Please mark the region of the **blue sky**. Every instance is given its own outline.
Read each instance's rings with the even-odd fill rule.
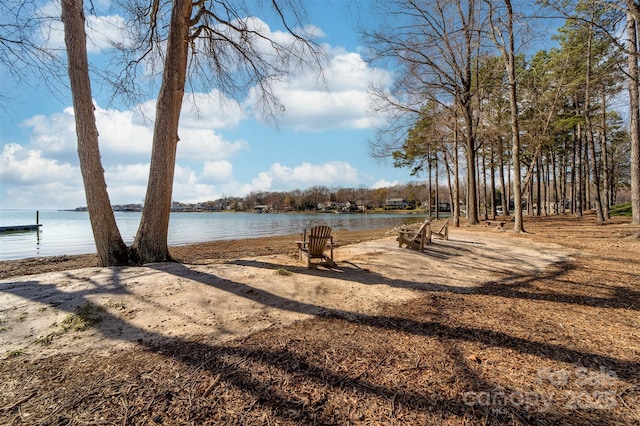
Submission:
[[[187,94],[183,108],[173,195],[174,201],[191,202],[211,200],[226,196],[243,196],[252,191],[277,191],[308,188],[315,185],[374,188],[415,181],[409,172],[375,160],[369,156],[368,142],[374,135],[375,118],[369,112],[367,87],[370,82],[390,83],[392,76],[388,70],[376,68],[364,62],[355,16],[367,17],[366,2],[316,0],[308,3],[309,22],[317,28],[330,58],[325,70],[327,90],[317,86],[314,75],[306,73],[294,74],[276,88],[276,92],[286,107],[288,113],[280,119],[278,127],[251,116],[246,110],[230,104],[222,111],[218,103],[205,94]],[[65,89],[49,90],[44,87],[20,87],[5,70],[0,70],[1,94],[11,96],[10,100],[2,99],[4,110],[0,116],[0,209],[19,209],[73,208],[86,205],[76,150],[75,128],[70,96]],[[94,83],[93,89],[103,165],[112,204],[141,203],[145,194],[151,145],[152,124],[141,118],[140,111],[153,111],[155,99],[152,95],[139,105],[127,107],[108,104],[109,90]],[[94,35],[97,44],[90,47],[90,64],[103,63],[103,46],[106,39]],[[96,1],[98,13],[107,14],[108,0]],[[109,10],[109,16],[92,25],[96,29],[117,17]],[[54,33],[50,43],[52,47],[62,47],[61,35]],[[57,1],[46,5],[55,17]],[[193,100],[197,100],[199,117],[194,116]]]

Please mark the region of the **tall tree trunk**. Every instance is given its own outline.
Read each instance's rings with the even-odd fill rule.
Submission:
[[[551,157],[551,169],[553,184],[553,203],[555,207],[554,210],[555,210],[554,214],[559,214],[561,210],[560,207],[560,199],[559,195],[562,188],[560,183],[561,179],[558,178],[558,174],[557,172],[558,168],[557,164],[557,154],[552,150]]]
[[[533,184],[534,180],[532,179],[526,184],[527,186],[528,191],[527,204],[527,212],[529,216],[533,216],[534,212],[533,210],[534,200],[534,188]]]
[[[629,87],[629,95],[630,101],[629,106],[631,145],[631,188],[632,222],[635,224],[640,224],[640,104],[638,58],[638,42],[637,27],[638,5],[635,1],[627,0],[627,4],[629,8],[627,15],[627,35],[628,61]]]
[[[454,194],[452,180],[452,173],[451,166],[449,160],[449,155],[443,143],[443,150],[442,154],[444,159],[444,162],[447,173],[447,183],[448,187],[449,201],[450,209],[449,209],[451,217],[453,217]]]
[[[570,170],[571,172],[570,210],[570,214],[575,214],[576,210],[576,199],[577,187],[576,183],[577,179],[577,162],[576,155],[577,145],[575,139],[575,130],[572,135],[572,139],[571,164]]]
[[[503,215],[508,216],[509,214],[509,202],[510,200],[508,191],[507,186],[505,183],[504,162],[504,156],[505,156],[502,136],[499,140],[499,172],[501,189],[502,193],[501,199],[501,203]]]
[[[513,10],[511,0],[503,0],[508,10],[508,33],[509,39],[506,54],[506,65],[509,84],[509,95],[511,115],[512,151],[514,174],[513,172],[514,213],[514,232],[525,232],[523,220],[522,209],[521,171],[520,160],[520,138],[519,117],[517,97],[517,89],[515,51],[515,44],[513,26]]]
[[[133,254],[138,262],[142,263],[167,261],[171,260],[168,248],[167,241],[177,144],[179,140],[178,127],[184,92],[188,56],[190,19],[193,5],[192,0],[174,0],[173,4],[161,87],[156,106],[156,119],[154,128],[153,143],[148,186],[140,225],[132,249]]]
[[[609,192],[609,174],[608,170],[609,166],[608,156],[607,137],[608,128],[607,123],[606,98],[606,91],[603,83],[601,96],[602,106],[602,131],[600,137],[602,168],[603,194],[602,198],[604,199],[603,208],[603,214],[605,219],[610,219],[610,208],[611,208]]]
[[[486,152],[486,144],[483,148],[481,157],[482,165],[482,177],[481,186],[483,191],[484,209],[484,220],[487,221],[488,219],[488,196],[487,187]]]
[[[576,168],[576,187],[575,202],[576,204],[575,213],[578,217],[582,217],[583,213],[583,184],[582,161],[582,128],[579,124],[577,127],[575,139],[576,158],[575,170]]]
[[[128,249],[121,237],[110,202],[100,156],[97,130],[91,91],[86,45],[85,20],[82,0],[61,0],[61,13],[64,26],[65,42],[68,59],[68,71],[73,101],[80,167],[82,174],[88,210],[98,257],[102,266],[126,265],[129,260]]]
[[[512,159],[513,155],[509,149],[507,149],[507,154],[512,154],[510,155],[511,159],[507,162],[507,191],[508,189],[507,197],[507,201],[508,207],[505,214],[508,216],[510,215],[511,203],[513,191],[513,185],[511,177]]]
[[[495,168],[495,143],[492,143],[490,149],[490,190],[491,212],[492,217],[495,221],[496,211],[496,203],[497,199],[496,194],[496,188],[495,181],[496,177]]]
[[[439,175],[438,162],[438,152],[436,149],[434,153],[435,159],[435,216],[436,220],[439,219],[439,180],[438,173]]]
[[[596,161],[595,145],[593,127],[591,117],[591,85],[592,63],[593,23],[591,23],[589,30],[587,44],[587,51],[585,81],[585,98],[584,113],[585,119],[586,141],[585,153],[589,158],[589,162],[584,164],[589,164],[591,181],[593,185],[593,193],[595,202],[596,216],[599,223],[604,221],[600,196],[598,169]]]
[[[431,207],[432,195],[433,188],[432,187],[432,171],[431,152],[431,148],[429,147],[427,155],[428,177],[428,214],[430,218],[432,213]]]
[[[460,191],[459,168],[459,153],[458,149],[459,141],[459,132],[458,119],[457,114],[455,114],[454,145],[454,153],[453,157],[454,169],[454,199],[453,212],[454,218],[453,220],[455,228],[460,226]]]
[[[542,160],[542,156],[539,156],[536,161],[535,165],[536,169],[535,192],[535,205],[536,203],[535,212],[535,216],[541,216],[541,206],[542,200],[541,187],[543,175]]]
[[[582,137],[583,144],[582,149],[583,155],[583,159],[581,163],[581,167],[583,172],[583,176],[582,180],[583,186],[583,203],[582,201],[583,211],[592,209],[591,196],[590,176],[589,165],[590,164],[589,160],[588,139],[586,132],[587,131],[583,131],[583,139]]]
[[[546,170],[545,174],[546,178],[545,183],[545,215],[550,215],[552,206],[555,204],[551,202],[552,193],[551,188],[551,169],[552,165],[550,164],[552,159],[548,156],[546,157],[547,161],[545,162],[546,166]],[[555,184],[555,182],[552,183]],[[554,208],[555,210],[555,205]]]
[[[475,136],[473,134],[473,114],[471,105],[470,104],[466,106],[465,123],[467,128],[466,141],[467,183],[467,220],[469,225],[475,225],[479,223],[478,212],[478,185],[476,176],[477,172],[476,161]]]
[[[568,149],[567,145],[567,141],[565,138],[564,144],[564,148],[560,162],[560,182],[561,186],[560,191],[560,210],[563,215],[566,214],[566,207],[568,195],[567,190],[568,189],[567,178],[568,178],[566,170],[567,166],[567,155]]]
[[[474,115],[474,111],[472,103],[472,82],[473,54],[475,47],[473,44],[476,29],[475,24],[475,13],[476,9],[474,0],[468,0],[468,21],[465,30],[466,43],[465,47],[464,92],[462,95],[462,104],[466,128],[466,134],[467,174],[467,181],[468,185],[467,192],[467,219],[469,225],[475,225],[479,223],[477,205],[477,187],[475,157],[476,155],[476,141]]]

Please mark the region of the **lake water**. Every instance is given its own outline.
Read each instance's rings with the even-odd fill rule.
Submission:
[[[194,213],[174,212],[170,217],[168,240],[169,246],[211,241],[298,234],[304,229],[320,224],[328,225],[337,230],[358,230],[384,228],[423,220],[423,215],[377,214],[305,214],[287,213],[265,214],[243,213]],[[5,260],[35,257],[95,253],[95,245],[87,211],[81,212],[50,210],[40,210],[39,221],[42,225],[39,231],[8,233],[0,233],[0,260]],[[115,217],[123,239],[128,245],[132,243],[138,228],[141,214],[134,212],[115,212]],[[0,226],[27,225],[36,223],[36,211],[0,210]]]

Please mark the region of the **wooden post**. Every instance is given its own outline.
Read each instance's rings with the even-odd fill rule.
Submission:
[[[36,224],[39,224],[39,212],[37,209],[36,214]]]

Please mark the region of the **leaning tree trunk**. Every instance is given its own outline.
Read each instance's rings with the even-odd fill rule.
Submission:
[[[102,266],[124,265],[128,263],[128,249],[121,237],[110,202],[100,156],[97,130],[88,67],[83,0],[61,0],[61,17],[64,25],[65,41],[68,59],[68,71],[73,102],[78,146],[79,161],[84,184],[88,211],[98,256]]]
[[[132,249],[132,256],[140,263],[171,261],[167,243],[169,221],[177,144],[179,140],[178,133],[179,118],[181,110],[185,86],[189,43],[189,25],[193,4],[191,0],[176,0],[173,2],[170,28],[167,43],[162,83],[156,106],[156,118],[153,137],[153,143],[148,186],[141,221]]]

